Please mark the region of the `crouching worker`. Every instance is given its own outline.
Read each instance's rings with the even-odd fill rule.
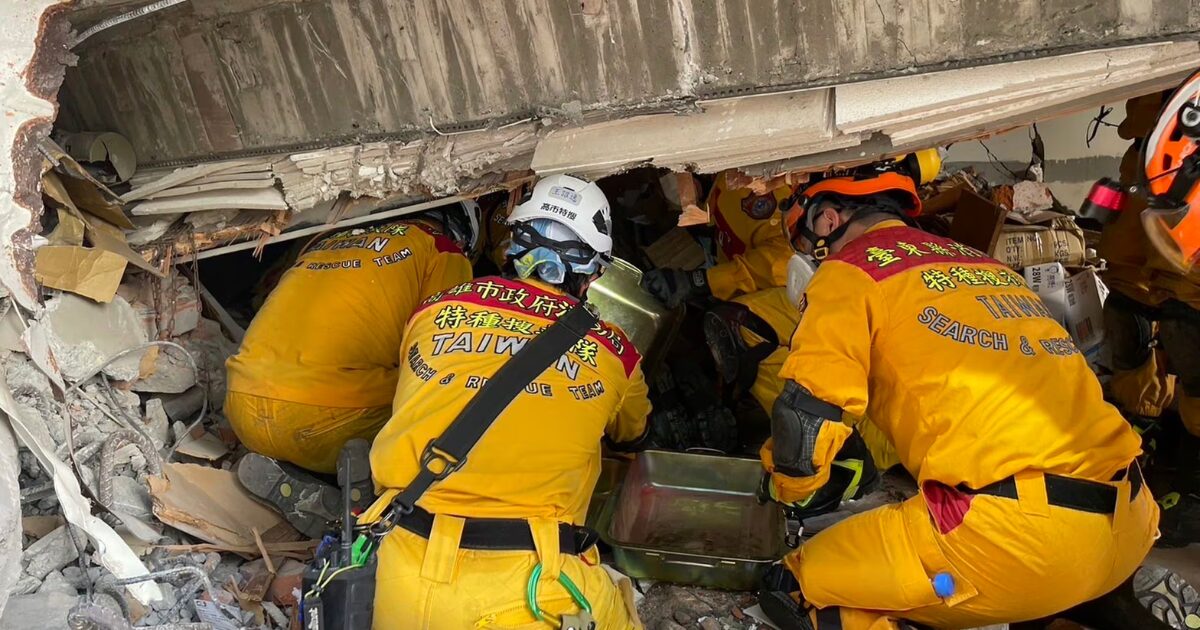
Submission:
[[[598,185],[561,174],[540,181],[510,216],[513,231],[505,277],[481,278],[435,295],[415,314],[404,334],[402,364],[392,417],[376,439],[371,454],[372,473],[383,494],[359,521],[391,527],[378,545],[374,628],[435,629],[569,627],[588,615],[604,630],[640,628],[632,602],[632,591],[619,589],[600,565],[594,534],[582,527],[601,463],[601,438],[629,446],[644,437],[650,405],[638,353],[621,331],[600,321],[513,397],[491,407],[501,409],[459,465],[420,494],[411,513],[388,508],[403,488],[420,487],[423,455],[434,440],[452,440],[449,429],[476,394],[530,343],[572,311],[607,264],[611,250],[609,205]]]
[[[395,392],[403,328],[416,307],[431,294],[471,279],[471,264],[462,251],[471,251],[478,234],[478,207],[473,203],[434,210],[391,223],[336,232],[312,244],[283,276],[253,320],[237,354],[227,361],[228,392],[224,410],[237,436],[251,452],[238,463],[239,480],[250,492],[281,510],[292,524],[308,536],[319,537],[326,525],[340,514],[338,489],[304,472],[333,473],[342,444],[356,438],[371,440],[391,415],[391,401]],[[372,489],[368,478],[362,478],[357,492],[368,501]]]
[[[919,213],[920,203],[912,180],[898,173],[868,167],[851,176],[827,178],[807,186],[787,212],[795,246],[823,260],[806,291],[806,307],[781,374],[788,380],[773,408],[772,439],[762,452],[774,496],[783,503],[801,502],[823,486],[851,433],[842,416],[867,416],[893,444],[902,464],[920,484],[920,494],[904,502],[856,515],[818,534],[783,561],[796,581],[763,596],[777,623],[790,628],[887,628],[906,620],[939,628],[972,627],[1045,617],[1113,591],[1133,573],[1152,545],[1158,522],[1158,511],[1134,461],[1141,451],[1139,438],[1114,408],[1102,401],[1100,385],[1070,338],[1016,273],[973,249],[907,226],[900,218]]]

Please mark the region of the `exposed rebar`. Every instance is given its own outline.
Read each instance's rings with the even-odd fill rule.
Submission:
[[[105,441],[101,450],[98,472],[98,499],[105,508],[113,510],[113,480],[115,473],[117,450],[132,443],[142,455],[146,462],[148,473],[158,476],[162,474],[162,461],[152,442],[145,436],[135,431],[124,429],[112,433]]]

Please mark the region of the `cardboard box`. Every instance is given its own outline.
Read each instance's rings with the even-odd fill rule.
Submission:
[[[1007,211],[991,201],[963,187],[959,187],[942,193],[924,203],[926,211],[942,212],[952,208],[954,213],[949,236],[954,240],[984,252],[993,252],[996,248]]]
[[[1077,267],[1084,262],[1086,249],[1084,233],[1071,216],[1046,210],[1024,213],[1009,212],[996,203],[960,186],[943,192],[924,202],[925,212],[944,212],[953,210],[950,238],[987,253],[1017,270],[1033,265],[1055,262]]]
[[[991,253],[994,257],[1015,269],[1055,262],[1070,266],[1078,266],[1084,262],[1086,249],[1084,232],[1070,216],[1045,211],[1036,223],[1005,223],[1001,228],[998,239]],[[1008,217],[1010,221],[1015,217],[1011,212]]]
[[[1062,264],[1057,262],[1027,267],[1024,271],[1026,281],[1030,287],[1043,301],[1048,309],[1069,332],[1076,345],[1082,352],[1087,353],[1101,344],[1104,339],[1103,316],[1103,304],[1108,295],[1108,290],[1093,268],[1085,268],[1069,274]]]

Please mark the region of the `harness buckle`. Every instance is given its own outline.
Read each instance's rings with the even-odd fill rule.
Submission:
[[[426,446],[422,453],[420,463],[421,467],[431,475],[435,481],[440,481],[462,466],[466,459],[456,459],[451,455],[435,447],[432,439]],[[432,465],[436,462],[441,464],[439,469],[435,469]],[[406,513],[411,512],[411,505]]]

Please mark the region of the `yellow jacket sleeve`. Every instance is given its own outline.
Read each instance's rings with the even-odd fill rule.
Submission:
[[[620,407],[608,424],[605,431],[607,437],[614,443],[618,444],[635,442],[643,436],[647,428],[648,417],[651,411],[651,404],[648,397],[648,388],[640,362],[634,369],[630,377],[630,382],[624,396]]]
[[[851,266],[836,261],[823,264],[812,281],[801,305],[802,317],[791,343],[791,351],[781,371],[782,377],[796,382],[808,390],[813,397],[838,407],[851,416],[863,416],[866,409],[872,337],[882,315],[877,286],[866,274]],[[777,499],[788,504],[805,499],[828,483],[832,461],[852,432],[851,426],[841,422],[826,422],[821,427],[816,439],[812,464],[817,474],[806,477],[794,477],[774,471],[773,440],[765,444],[760,454],[765,468],[771,475]]]
[[[767,238],[742,254],[733,256],[729,261],[711,267],[706,274],[712,294],[719,299],[726,300],[740,294],[750,293],[767,288],[786,286],[787,274],[787,265],[792,253],[791,247],[780,233],[776,236]]]
[[[781,376],[802,385],[816,398],[838,407],[851,416],[864,416],[867,406],[872,340],[887,323],[878,285],[865,273],[852,265],[838,261],[830,261],[823,264],[815,275],[801,303],[802,317],[791,342],[791,352],[781,369]]]
[[[424,281],[421,286],[421,301],[440,291],[469,281],[474,277],[470,261],[460,253],[448,251],[439,251],[433,258],[426,270]]]

